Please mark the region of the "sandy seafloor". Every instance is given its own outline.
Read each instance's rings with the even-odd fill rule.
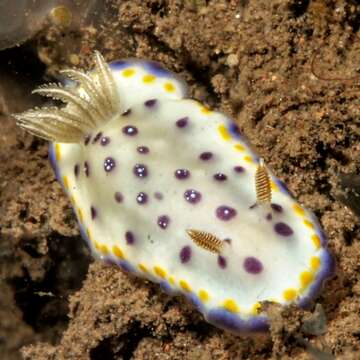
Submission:
[[[106,2],[105,10],[94,25],[68,29],[46,26],[23,46],[0,52],[0,359],[57,359],[350,359],[360,359],[360,219],[338,200],[338,173],[360,173],[360,43],[359,39],[360,9],[356,1],[327,0],[309,1],[254,0],[250,1],[170,1],[114,0]],[[59,69],[71,66],[91,67],[91,55],[94,49],[101,51],[107,60],[130,57],[155,59],[179,74],[189,83],[191,96],[235,118],[240,128],[266,162],[299,200],[317,215],[329,239],[329,247],[337,263],[336,274],[326,285],[310,311],[272,306],[268,309],[272,322],[270,333],[259,337],[238,337],[207,324],[199,313],[182,299],[167,296],[154,284],[129,277],[117,268],[94,262],[80,237],[75,218],[47,160],[47,144],[18,129],[7,113],[18,112],[40,103],[41,99],[28,95],[34,86],[53,79]]]

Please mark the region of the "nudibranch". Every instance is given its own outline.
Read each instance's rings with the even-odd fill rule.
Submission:
[[[108,262],[115,263],[126,271],[158,283],[167,292],[173,294],[182,293],[190,300],[210,323],[236,333],[262,331],[269,327],[269,320],[262,308],[263,302],[269,301],[287,305],[294,303],[300,306],[308,305],[333,270],[333,261],[326,246],[326,239],[314,215],[293,199],[282,182],[274,176],[264,163],[251,149],[234,122],[226,116],[186,97],[186,85],[179,77],[154,62],[130,59],[107,64],[97,51],[94,56],[96,69],[88,72],[73,69],[61,71],[69,80],[66,86],[51,84],[39,88],[34,92],[67,103],[64,107],[45,107],[14,115],[20,126],[35,135],[50,141],[50,160],[57,176],[70,200],[79,223],[82,235],[95,255]]]

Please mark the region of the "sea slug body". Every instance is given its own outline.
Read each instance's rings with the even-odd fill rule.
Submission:
[[[95,52],[95,70],[87,73],[75,69],[62,72],[76,83],[65,87],[52,84],[36,90],[40,94],[66,102],[67,106],[31,110],[15,116],[19,125],[37,136],[50,140],[50,159],[56,175],[70,199],[78,220],[82,234],[94,254],[106,261],[117,264],[124,270],[158,283],[170,294],[182,293],[192,302],[210,323],[236,333],[262,331],[269,327],[268,317],[262,310],[262,301],[272,301],[285,305],[295,303],[304,307],[313,299],[325,279],[332,275],[333,261],[326,247],[326,239],[314,215],[298,203],[251,149],[232,120],[220,112],[213,111],[196,101],[186,98],[186,85],[175,75],[153,62],[130,59],[106,64],[100,54]]]

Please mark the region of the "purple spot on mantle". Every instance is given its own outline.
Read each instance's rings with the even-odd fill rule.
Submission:
[[[272,215],[273,214],[269,213],[266,215],[266,219],[269,221],[273,220],[272,219]]]
[[[278,204],[274,203],[273,204],[272,202],[271,207],[275,212],[281,213],[283,210],[282,206]]]
[[[234,168],[233,168],[236,173],[243,173],[245,171],[244,167],[240,166],[234,166]]]
[[[228,221],[235,217],[237,213],[235,209],[228,206],[226,206],[222,205],[224,206],[219,206],[216,210],[216,215],[219,219],[224,221]]]
[[[87,134],[84,140],[84,145],[87,146],[89,144],[91,137],[90,133],[88,136]]]
[[[130,136],[135,136],[138,132],[138,130],[135,126],[129,125],[122,127],[122,131],[125,135]]]
[[[134,234],[130,231],[127,231],[125,234],[125,239],[127,244],[129,245],[133,245],[135,242],[135,238]]]
[[[186,263],[190,261],[191,255],[191,248],[190,246],[186,246],[182,248],[180,252],[180,257],[181,263]]]
[[[159,201],[163,199],[163,194],[160,192],[155,192],[154,195],[155,199],[159,200]]]
[[[87,178],[88,177],[89,177],[90,170],[89,165],[87,161],[85,161],[84,164],[84,172]]]
[[[75,164],[74,169],[74,173],[75,177],[78,177],[79,173],[79,165],[77,164]]]
[[[148,173],[148,169],[147,169],[146,165],[142,164],[136,164],[133,169],[133,172],[135,176],[142,178],[147,177]]]
[[[137,195],[136,200],[138,204],[146,204],[148,200],[148,197],[146,193],[142,192],[141,192]]]
[[[201,193],[193,189],[189,189],[185,191],[184,196],[185,200],[192,204],[194,204],[198,203],[201,199]]]
[[[293,233],[293,231],[290,226],[282,222],[278,222],[280,223],[276,223],[274,227],[275,231],[280,235],[285,236],[287,237],[292,235]]]
[[[155,106],[155,105],[157,101],[156,99],[151,99],[144,102],[144,104],[145,106],[150,108]]]
[[[188,178],[190,175],[190,174],[189,170],[185,169],[177,169],[174,174],[175,174],[175,177],[180,180]]]
[[[130,108],[128,109],[122,113],[122,116],[127,116],[131,114],[131,109]]]
[[[188,117],[184,117],[179,119],[176,121],[176,126],[179,128],[183,128],[187,126],[189,118]]]
[[[116,202],[121,203],[123,200],[123,195],[119,192],[115,192],[114,197]]]
[[[263,271],[263,266],[262,264],[257,258],[253,257],[246,257],[243,264],[245,270],[249,273],[254,274],[258,274]]]
[[[204,152],[200,154],[199,157],[201,160],[206,161],[210,160],[213,156],[213,153],[211,152]]]
[[[90,208],[91,215],[91,219],[94,220],[97,216],[97,211],[92,205]]]
[[[103,136],[101,139],[100,144],[103,146],[105,146],[109,144],[110,142],[110,138],[107,136]]]
[[[146,146],[138,146],[137,148],[137,152],[141,154],[148,154],[149,152],[149,148]]]
[[[97,133],[92,142],[92,144],[94,144],[99,140],[102,135],[102,132],[98,132],[100,133]]]
[[[106,159],[105,157],[104,164],[104,169],[106,172],[110,172],[111,171],[115,168],[116,164],[115,160],[111,157],[107,157]]]
[[[158,226],[162,229],[166,229],[168,226],[170,222],[170,218],[166,215],[162,215],[158,217],[157,222]]]
[[[220,268],[225,269],[227,267],[227,263],[226,258],[220,255],[219,255],[217,259],[217,262]]]
[[[225,174],[221,173],[217,173],[213,175],[214,179],[221,182],[227,180],[227,176]]]

